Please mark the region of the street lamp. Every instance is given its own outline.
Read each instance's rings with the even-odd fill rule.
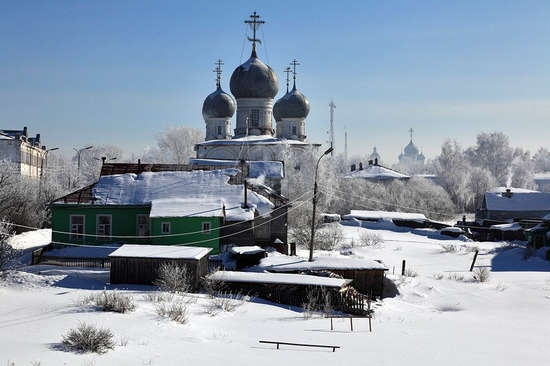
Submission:
[[[311,226],[311,233],[309,253],[309,262],[313,262],[313,251],[314,245],[315,225],[316,208],[317,198],[317,184],[318,168],[320,161],[324,156],[329,154],[333,151],[333,147],[328,148],[319,158],[317,162],[315,170],[314,183],[313,206],[313,210]]]
[[[44,166],[44,162],[47,158],[47,156],[48,152],[57,150],[60,148],[56,147],[54,148],[48,149],[44,151],[44,155],[42,159],[41,160],[40,175],[40,179],[42,179],[43,175]],[[46,164],[47,166],[47,162],[46,160]]]
[[[91,146],[84,147],[80,149],[73,148],[77,153],[77,162],[78,172],[80,172],[80,165],[81,159],[80,161],[82,151],[93,148],[93,146],[89,145]]]
[[[54,147],[54,148],[44,151],[44,156],[40,162],[40,181],[42,184],[42,178],[44,175],[44,162],[46,159],[46,166],[48,163],[47,158],[48,160],[48,154],[50,151],[59,150],[59,148],[58,147]]]
[[[93,148],[92,144],[91,146],[87,146],[80,149],[72,148],[76,151],[77,155],[77,180],[80,181],[80,175],[81,155],[82,151]]]

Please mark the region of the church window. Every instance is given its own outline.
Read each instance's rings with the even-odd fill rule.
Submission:
[[[297,128],[296,126],[292,126],[292,134],[295,135],[297,134]]]
[[[259,126],[259,110],[257,109],[252,109],[251,117],[252,121],[251,125],[254,126]]]

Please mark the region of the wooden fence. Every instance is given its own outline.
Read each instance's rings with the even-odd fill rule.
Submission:
[[[105,268],[110,268],[111,264],[109,258],[103,257],[93,258],[95,257],[63,257],[43,255],[35,258],[33,252],[33,264],[42,264],[59,266],[70,267],[82,267]]]
[[[311,310],[318,311],[326,311],[327,306],[334,310],[349,314],[363,316],[369,313],[367,306],[368,297],[358,292],[351,287],[342,289],[338,288],[329,288],[318,286],[309,286],[293,284],[272,284],[258,283],[228,282],[227,285],[231,291],[240,292],[259,297],[272,302],[285,304],[298,307],[308,306]]]
[[[111,268],[111,261],[109,257],[67,257],[53,256],[45,254],[50,250],[45,247],[37,249],[32,252],[32,265],[42,264],[59,266],[70,267],[81,267],[104,268]],[[223,267],[221,260],[209,260],[209,271],[211,272]]]

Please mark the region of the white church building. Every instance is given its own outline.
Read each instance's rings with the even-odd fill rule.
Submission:
[[[275,98],[279,91],[279,80],[274,70],[257,57],[257,44],[261,42],[255,37],[259,27],[265,23],[255,11],[245,23],[251,25],[253,36],[248,38],[252,43],[252,51],[249,59],[234,70],[230,80],[230,95],[221,89],[221,61],[217,62],[216,70],[217,74],[216,90],[207,96],[203,104],[202,113],[206,127],[205,141],[195,145],[196,159],[206,159],[240,161],[271,161],[282,160],[283,153],[288,147],[295,154],[305,151],[312,146],[317,147],[321,145],[306,143],[306,120],[310,109],[309,100],[296,89],[296,66],[300,64],[295,59],[291,64],[295,69],[287,68],[287,93],[275,102]],[[289,75],[292,71],[293,77],[293,88],[289,90]],[[232,131],[232,118],[236,114],[236,127]]]

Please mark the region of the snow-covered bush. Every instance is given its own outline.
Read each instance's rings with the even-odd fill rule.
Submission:
[[[332,297],[330,292],[324,287],[318,288],[313,288],[307,291],[306,298],[304,302],[302,303],[303,315],[305,319],[308,319],[314,315],[315,313],[320,312],[326,315],[330,315],[333,309],[332,306]]]
[[[89,325],[85,323],[79,323],[77,329],[70,329],[68,333],[62,336],[62,344],[69,349],[78,352],[93,352],[101,354],[106,352],[110,349],[114,349],[115,343],[112,338],[114,337],[113,333],[108,329],[100,328],[94,325]]]
[[[166,291],[172,293],[188,293],[191,289],[191,276],[187,266],[178,264],[174,262],[162,263],[159,267],[157,274],[157,278],[154,283],[157,286],[163,291]]]
[[[376,233],[368,231],[362,231],[359,237],[359,241],[361,246],[380,247],[384,242],[383,236],[379,233]]]
[[[161,291],[151,291],[153,292],[148,292],[144,295],[144,299],[155,303],[166,302],[170,302],[174,300],[174,294]]]
[[[166,317],[181,324],[187,324],[189,319],[187,304],[183,301],[179,300],[174,302],[165,302],[163,301],[155,305],[155,310],[157,314],[162,317]]]
[[[343,236],[343,230],[338,223],[332,223],[330,224],[326,224],[324,228],[316,233],[315,240],[315,249],[326,250],[332,250],[336,247],[342,242]]]
[[[447,253],[454,253],[458,252],[458,248],[459,249],[456,244],[452,243],[448,244],[440,244],[441,248]]]
[[[204,308],[204,312],[212,316],[220,312],[233,312],[237,307],[241,305],[245,302],[247,298],[244,294],[240,292],[235,293],[229,292],[224,293],[219,293],[215,296],[209,296],[207,301],[208,301]]]
[[[473,271],[474,273],[473,277],[475,281],[480,282],[485,282],[489,279],[490,275],[490,271],[489,267],[483,266],[478,266],[480,267],[475,267]]]
[[[117,291],[107,291],[105,290],[98,294],[93,294],[86,298],[85,302],[89,303],[93,303],[104,311],[111,312],[126,313],[134,311],[137,307],[134,301],[133,297],[129,296]]]

